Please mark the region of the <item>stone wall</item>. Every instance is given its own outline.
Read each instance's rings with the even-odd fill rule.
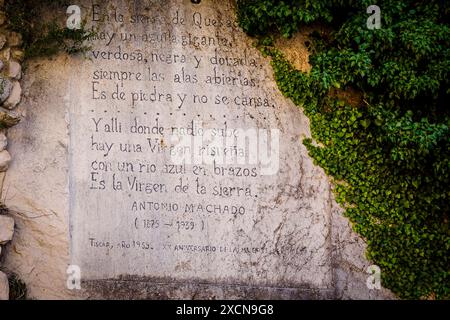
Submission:
[[[3,266],[5,271],[17,273],[27,284],[29,297],[38,299],[123,298],[201,298],[348,299],[373,299],[394,298],[388,290],[371,290],[366,286],[368,261],[364,258],[365,242],[355,234],[333,199],[330,183],[323,171],[313,164],[301,142],[301,138],[310,136],[308,120],[299,109],[279,93],[267,60],[252,45],[252,40],[238,29],[223,30],[215,26],[220,36],[231,40],[230,54],[238,55],[244,52],[258,63],[256,70],[241,69],[258,79],[257,89],[234,89],[242,95],[249,91],[273,101],[269,110],[232,108],[221,110],[189,108],[176,114],[177,123],[190,116],[207,117],[210,122],[219,117],[237,117],[236,123],[241,126],[276,127],[282,134],[280,174],[273,177],[258,178],[253,184],[261,187],[261,199],[251,202],[248,208],[256,208],[250,217],[230,226],[231,234],[224,234],[223,239],[246,239],[243,229],[248,233],[251,242],[274,242],[277,250],[294,245],[301,249],[292,254],[274,253],[258,258],[240,255],[222,260],[180,257],[174,265],[170,254],[164,253],[156,261],[148,256],[123,252],[96,251],[85,244],[84,232],[115,238],[115,233],[127,235],[128,222],[116,209],[128,200],[120,193],[103,194],[86,191],[84,178],[86,159],[93,156],[84,143],[92,133],[89,117],[110,112],[135,113],[144,118],[144,109],[132,108],[126,103],[92,101],[92,71],[96,68],[123,68],[139,70],[139,65],[95,61],[91,51],[87,57],[62,55],[28,61],[26,71],[22,79],[23,96],[20,100],[20,65],[16,62],[22,53],[13,47],[20,45],[20,36],[5,31],[4,70],[2,79],[9,91],[4,103],[4,112],[13,119],[20,114],[21,123],[8,130],[9,149],[0,153],[6,160],[3,168],[9,167],[1,189],[4,201],[16,223],[15,239],[7,246]],[[189,0],[150,1],[157,14],[164,17],[180,14],[191,17],[194,11],[215,19],[234,20],[235,10],[233,1],[205,1],[195,7]],[[74,261],[81,263],[88,276],[81,290],[68,290],[66,269]],[[144,10],[146,1],[117,1],[102,5],[101,9],[109,13],[118,11],[127,17],[137,10]],[[172,53],[183,52],[189,57],[207,57],[215,52],[215,47],[204,49],[168,44],[157,49]],[[206,239],[216,239],[231,222],[227,220],[208,220],[212,226]],[[126,23],[114,23],[110,21],[97,24],[101,31],[117,32],[130,30]],[[98,38],[92,41],[93,51],[115,48],[122,43]],[[284,47],[291,52],[301,52],[301,67],[307,68],[301,37]],[[230,94],[220,88],[181,86],[185,93],[197,92]],[[122,45],[122,50],[152,50],[147,45],[139,42]],[[165,114],[159,120],[170,122],[169,109],[158,105],[148,112]],[[12,230],[11,218],[0,215],[0,230]],[[81,7],[88,17],[92,17],[92,1],[83,1]],[[173,29],[176,35],[190,32],[189,25]],[[175,66],[157,66],[168,75],[175,71]],[[200,78],[210,70],[205,67],[198,72]],[[191,234],[189,239],[204,239],[203,235]],[[174,84],[167,84],[168,90],[179,90]],[[135,82],[134,87],[146,89],[141,83]],[[105,81],[107,90],[115,84]],[[11,240],[12,235],[9,231],[4,241]],[[141,26],[135,32],[147,32]],[[209,33],[207,27],[198,33]],[[107,134],[98,137],[108,140]],[[14,157],[10,164],[9,152]],[[144,263],[151,265],[150,271]]]
[[[7,128],[18,122],[18,115],[14,110],[20,102],[22,91],[20,81],[22,74],[21,61],[23,58],[23,53],[20,47],[22,43],[22,39],[20,34],[14,32],[10,32],[7,28],[6,16],[4,10],[4,1],[0,1],[0,104],[1,108],[0,113],[0,187],[2,186],[5,176],[7,170],[11,161],[11,156],[7,149]],[[4,258],[2,255],[6,250],[5,246],[13,239],[14,229],[14,220],[9,214],[8,210],[4,205],[4,193],[0,192],[1,199],[0,202],[0,300],[9,300],[9,286],[7,273],[3,272],[2,262]]]

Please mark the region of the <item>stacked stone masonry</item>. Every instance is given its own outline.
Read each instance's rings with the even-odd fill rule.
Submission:
[[[8,30],[4,10],[4,1],[0,1],[0,109],[0,187],[2,187],[5,174],[11,161],[11,156],[7,149],[7,128],[18,122],[18,115],[13,111],[21,101],[22,90],[20,82],[22,71],[21,62],[23,58],[23,52],[20,47],[22,44],[22,38],[20,34]],[[9,300],[9,285],[8,276],[2,267],[1,262],[4,258],[2,255],[5,246],[12,240],[14,232],[14,219],[7,215],[7,211],[2,203],[4,197],[1,194],[0,206],[0,300]]]

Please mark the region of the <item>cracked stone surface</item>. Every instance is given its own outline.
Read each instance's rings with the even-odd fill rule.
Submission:
[[[301,141],[310,135],[308,119],[301,110],[279,93],[269,63],[252,45],[252,40],[233,26],[212,25],[212,20],[233,21],[234,13],[232,2],[213,1],[193,6],[190,1],[172,0],[155,5],[152,11],[165,21],[177,21],[170,31],[176,37],[193,33],[197,36],[221,37],[233,45],[222,48],[217,45],[194,45],[171,41],[154,45],[138,41],[123,43],[116,38],[93,41],[93,50],[121,50],[186,55],[187,63],[149,63],[157,78],[161,72],[166,80],[145,82],[138,81],[124,82],[123,89],[129,98],[135,92],[156,89],[174,94],[173,102],[94,100],[92,83],[95,69],[150,72],[142,64],[111,59],[89,60],[61,55],[50,61],[45,59],[32,61],[22,78],[23,100],[16,110],[25,116],[20,123],[8,131],[8,149],[14,157],[3,184],[3,194],[18,226],[14,240],[7,249],[5,267],[16,272],[27,283],[30,298],[218,298],[329,299],[392,298],[389,292],[369,290],[366,285],[368,261],[364,257],[364,242],[353,231],[333,199],[329,181],[323,171],[313,163]],[[262,175],[259,166],[256,177],[216,177],[211,164],[199,181],[209,190],[205,196],[196,193],[196,176],[192,173],[177,174],[131,175],[143,180],[164,183],[171,192],[152,195],[141,191],[112,189],[112,179],[127,180],[128,176],[118,172],[101,173],[101,178],[107,180],[105,190],[92,189],[91,171],[93,161],[138,161],[146,159],[162,167],[170,158],[166,148],[156,155],[147,149],[143,154],[124,153],[112,146],[110,153],[98,149],[94,142],[147,144],[147,136],[125,133],[137,116],[141,122],[154,123],[156,116],[162,127],[185,127],[194,120],[202,120],[205,128],[230,128],[278,129],[280,134],[278,171],[271,175]],[[243,215],[210,215],[206,213],[166,212],[133,212],[133,201],[177,202],[183,209],[187,203],[242,206],[246,209]],[[177,94],[196,94],[208,96],[242,96],[267,98],[269,106],[213,105],[200,106],[192,102],[177,106]],[[209,85],[202,83],[215,69],[219,72],[256,80],[254,85]],[[148,25],[112,24],[99,25],[107,32],[164,32],[165,25],[153,30]],[[249,188],[251,196],[214,197],[211,190],[222,185]],[[211,61],[218,51],[223,55],[254,60],[253,66],[214,65]],[[82,290],[68,290],[66,268],[70,264],[81,266]],[[143,2],[111,1],[128,18],[134,10],[146,11]],[[216,253],[175,251],[180,244],[216,247]],[[106,132],[102,121],[118,118],[123,127],[123,132]],[[198,83],[174,83],[172,78],[179,73],[197,74]],[[117,82],[102,79],[100,91],[114,92]],[[175,228],[177,220],[195,222],[192,231]],[[181,177],[190,188],[185,194],[174,190]],[[156,136],[162,145],[170,145],[170,135]],[[157,230],[147,230],[150,219],[159,220]],[[201,15],[203,27],[194,26],[192,18]],[[100,10],[114,10],[105,3]],[[186,21],[183,25],[179,19],[184,16]]]

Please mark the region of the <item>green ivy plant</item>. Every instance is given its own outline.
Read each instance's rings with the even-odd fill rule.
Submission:
[[[304,143],[316,164],[320,165],[334,180],[336,199],[345,209],[345,215],[352,221],[354,229],[367,240],[367,257],[381,268],[382,284],[402,298],[432,298],[444,299],[450,297],[450,237],[449,224],[450,168],[449,91],[450,49],[449,2],[435,0],[423,1],[403,0],[358,1],[346,0],[239,0],[237,6],[240,25],[250,35],[258,37],[262,52],[272,57],[272,65],[277,83],[282,93],[303,108],[311,123],[312,139],[305,139]],[[310,54],[311,71],[307,74],[294,69],[278,50],[272,44],[270,37],[277,32],[289,38],[302,27],[313,22],[329,26],[333,31],[327,34],[316,32],[310,35],[313,42]],[[369,30],[366,26],[367,6],[377,4],[381,9],[381,29]],[[356,89],[362,96],[361,103],[351,103],[334,93]]]

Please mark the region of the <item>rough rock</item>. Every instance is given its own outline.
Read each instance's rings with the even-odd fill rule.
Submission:
[[[6,19],[6,16],[4,12],[0,12],[0,26],[1,26],[5,23]]]
[[[12,88],[13,85],[12,84],[9,80],[0,76],[0,103],[3,103],[10,95]]]
[[[8,40],[8,45],[12,47],[20,46],[22,43],[22,37],[19,33],[13,32],[12,31],[9,35]]]
[[[9,66],[9,77],[13,78],[14,79],[20,79],[22,74],[22,69],[20,64],[16,61],[10,61]]]
[[[6,129],[13,126],[20,122],[20,119],[18,114],[14,112],[5,112],[1,111],[0,114],[0,121]]]
[[[21,156],[11,163],[5,178],[3,194],[8,194],[6,204],[11,211],[22,213],[13,216],[17,227],[14,236],[14,251],[10,245],[5,255],[4,267],[15,272],[26,283],[30,299],[69,299],[80,292],[67,289],[67,267],[69,260],[68,225],[64,222],[69,219],[67,200],[69,196],[66,186],[68,182],[67,147],[68,143],[66,113],[64,99],[65,86],[70,76],[68,57],[58,56],[55,61],[57,68],[46,65],[39,67],[40,60],[30,61],[29,70],[23,77],[24,100],[15,110],[21,113],[26,109],[26,114],[19,124],[8,130],[8,151]],[[49,104],[56,106],[51,113],[48,108]],[[30,126],[31,131],[25,129]],[[9,191],[5,191],[9,185]]]
[[[6,150],[5,149],[7,146],[7,138],[5,134],[4,133],[0,133],[0,151]]]
[[[13,58],[19,61],[23,61],[25,56],[25,55],[24,51],[20,50],[21,49],[17,49],[13,50],[11,55],[12,55]]]
[[[3,49],[4,45],[6,44],[7,40],[5,36],[6,35],[0,34],[0,49]]]
[[[11,161],[11,157],[8,151],[6,150],[4,150],[0,152],[0,172],[3,172],[7,170],[9,165]],[[1,244],[1,240],[0,242]]]
[[[308,72],[311,70],[311,66],[309,63],[309,52],[308,48],[306,44],[308,41],[308,35],[312,32],[312,28],[304,28],[300,32],[296,33],[293,37],[288,39],[284,37],[278,37],[276,40],[276,47],[280,49],[288,61],[294,66],[294,68],[303,72]]]
[[[14,233],[14,219],[8,216],[2,215],[0,215],[0,244],[5,244],[10,241],[11,241]]]
[[[4,272],[0,271],[0,300],[9,300],[9,284],[7,275]]]
[[[7,48],[3,49],[1,53],[2,58],[5,62],[10,60],[11,56],[11,50],[8,46]]]
[[[12,89],[8,98],[4,103],[4,107],[11,110],[12,109],[13,109],[20,103],[21,99],[22,90],[21,87],[20,82],[16,81],[14,84]]]

